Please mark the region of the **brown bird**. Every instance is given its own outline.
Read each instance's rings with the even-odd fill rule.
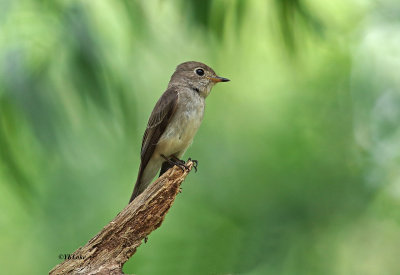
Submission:
[[[211,89],[216,83],[229,81],[229,79],[217,76],[213,69],[200,62],[191,61],[179,64],[172,76],[166,90],[156,104],[151,114],[142,140],[141,157],[141,161],[137,179],[130,202],[142,192],[145,190],[160,169],[160,176],[174,165],[182,166],[185,162],[180,159],[191,144],[196,133],[203,119],[205,104],[205,99],[210,93]]]

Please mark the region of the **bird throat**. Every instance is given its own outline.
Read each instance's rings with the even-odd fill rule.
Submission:
[[[192,87],[193,90],[199,94],[200,94],[200,90],[198,88]]]

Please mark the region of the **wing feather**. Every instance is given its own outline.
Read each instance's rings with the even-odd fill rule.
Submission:
[[[178,99],[178,92],[174,89],[168,89],[161,97],[156,104],[150,116],[143,138],[142,142],[141,155],[141,160],[147,165],[148,160],[150,159],[161,136],[164,132],[174,114],[176,110]]]
[[[132,196],[130,200],[131,201],[138,195],[139,195],[142,189],[141,177],[147,165],[155,150],[157,144],[160,138],[164,132],[172,118],[177,108],[178,98],[178,92],[174,89],[167,89],[163,94],[156,104],[151,114],[142,140],[141,157],[141,162],[139,170],[138,176]]]

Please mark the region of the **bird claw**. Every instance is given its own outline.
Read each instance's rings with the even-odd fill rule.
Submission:
[[[190,158],[189,157],[188,161],[192,161],[193,163],[193,167],[195,170],[195,172],[197,172],[198,162],[197,160],[193,160]]]
[[[161,157],[165,159],[165,160],[171,164],[175,165],[182,169],[183,173],[185,170],[185,169],[189,171],[190,170],[188,166],[187,166],[185,161],[178,158],[174,156],[170,157],[172,158],[170,159],[165,156],[161,154]],[[198,162],[197,160],[193,160],[190,158],[189,157],[188,161],[192,161],[193,163],[193,167],[195,170],[196,173],[197,171]]]
[[[187,166],[183,163],[184,164],[180,163],[176,163],[175,165],[182,169],[183,172],[186,170],[184,169],[189,170],[189,167]]]
[[[163,158],[172,164],[177,166],[182,169],[183,172],[186,170],[184,169],[189,170],[189,167],[187,166],[185,161],[178,158],[174,156],[171,157],[171,159],[166,158],[164,155],[161,155]]]
[[[188,166],[186,165],[185,161],[181,160],[177,158],[174,160],[174,164],[180,168],[181,168],[184,173],[185,169],[188,170],[189,170]]]

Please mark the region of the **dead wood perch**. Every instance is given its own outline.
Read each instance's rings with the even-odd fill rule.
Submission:
[[[109,274],[118,275],[123,274],[122,269],[125,262],[135,253],[137,248],[141,245],[143,239],[160,226],[180,189],[181,184],[193,167],[193,162],[189,161],[186,164],[189,169],[184,171],[180,168],[175,166],[166,172],[125,208],[108,224],[94,237],[84,246],[79,248],[71,255],[71,259],[65,261],[59,264],[50,271],[50,275],[61,274]]]

